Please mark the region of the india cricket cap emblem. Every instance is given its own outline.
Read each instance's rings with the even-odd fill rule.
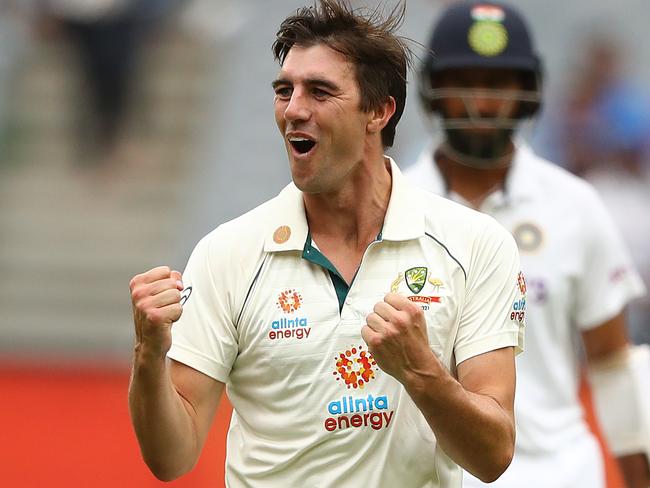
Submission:
[[[479,5],[472,10],[471,15],[475,22],[470,28],[468,34],[468,42],[471,48],[478,54],[485,57],[491,57],[499,55],[505,50],[508,45],[509,40],[508,31],[502,23],[505,17],[505,12],[500,7],[487,5]]]

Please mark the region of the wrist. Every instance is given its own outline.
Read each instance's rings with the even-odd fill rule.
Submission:
[[[134,348],[134,368],[144,368],[148,369],[153,368],[161,368],[165,366],[168,347],[167,349],[159,345],[148,344],[140,342],[137,342]]]
[[[416,403],[421,399],[430,398],[432,392],[436,392],[436,396],[439,396],[439,391],[457,383],[451,375],[438,359],[432,351],[427,358],[416,365],[409,368],[405,373],[403,383],[406,390]]]

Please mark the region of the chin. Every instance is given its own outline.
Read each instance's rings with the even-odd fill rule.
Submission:
[[[454,149],[463,154],[474,157],[483,158],[497,158],[501,157],[508,152],[511,144],[513,131],[511,130],[497,129],[499,130],[479,131],[447,130],[447,140]]]

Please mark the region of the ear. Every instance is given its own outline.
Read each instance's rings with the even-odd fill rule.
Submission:
[[[386,126],[396,110],[396,104],[395,99],[390,95],[385,102],[375,109],[370,112],[370,118],[367,124],[367,133],[378,133]]]

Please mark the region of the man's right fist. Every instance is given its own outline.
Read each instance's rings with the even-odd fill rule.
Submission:
[[[144,348],[151,353],[165,354],[171,346],[171,329],[172,323],[178,320],[182,314],[181,293],[184,287],[182,281],[180,272],[172,270],[166,266],[159,266],[132,278],[130,286],[134,320],[136,332],[136,348],[140,349]]]

